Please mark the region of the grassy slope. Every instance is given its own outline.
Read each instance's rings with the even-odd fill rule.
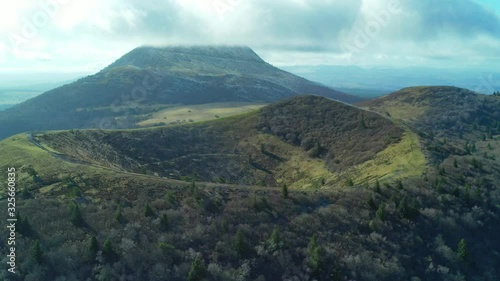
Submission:
[[[23,188],[27,185],[32,186],[34,177],[27,172],[33,168],[40,181],[40,191],[42,193],[55,189],[61,191],[62,181],[67,178],[79,175],[86,179],[93,178],[113,178],[118,175],[127,176],[127,174],[119,173],[106,167],[91,165],[81,165],[73,163],[54,157],[49,151],[57,153],[59,152],[48,147],[46,147],[48,151],[42,149],[29,141],[26,134],[18,134],[0,142],[0,150],[4,156],[0,162],[0,166],[4,171],[8,167],[16,167],[18,186]],[[5,195],[6,189],[1,189],[0,194]]]
[[[400,142],[392,145],[383,151],[377,154],[374,159],[368,161],[354,167],[352,172],[355,176],[353,177],[355,183],[363,183],[368,182],[370,183],[376,180],[392,180],[421,175],[426,169],[427,165],[427,161],[421,149],[418,136],[414,132],[407,131]]]
[[[156,124],[164,123],[168,124],[177,123],[196,122],[211,120],[216,119],[219,117],[226,117],[252,111],[262,107],[266,104],[257,103],[237,102],[223,102],[221,103],[213,103],[197,105],[174,106],[160,111],[153,114],[149,119],[139,122],[138,125],[143,126],[150,126]]]

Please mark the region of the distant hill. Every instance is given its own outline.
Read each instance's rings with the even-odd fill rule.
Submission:
[[[358,105],[396,119],[401,120],[430,135],[443,138],[460,137],[468,136],[482,139],[483,134],[490,135],[500,134],[500,98],[490,95],[479,94],[469,90],[455,87],[439,86],[422,86],[406,88],[383,97],[358,103]]]
[[[126,128],[135,127],[137,122],[146,119],[148,115],[168,105],[177,104],[198,104],[218,102],[271,102],[293,96],[304,94],[315,94],[346,102],[355,102],[361,99],[334,90],[281,70],[265,62],[248,47],[203,47],[167,47],[163,48],[147,47],[136,48],[96,74],[78,80],[74,82],[52,90],[0,113],[0,139],[21,131],[36,130],[83,128]]]
[[[284,66],[283,69],[292,73],[311,80],[316,81],[344,92],[362,96],[367,98],[396,91],[402,88],[424,85],[434,86],[447,85],[470,89],[483,94],[490,94],[494,91],[500,89],[500,80],[491,78],[500,75],[497,70],[475,69],[443,69],[428,67],[401,67],[397,68],[381,67],[365,67],[349,66],[327,65],[299,65],[295,66]]]
[[[15,105],[13,104],[0,104],[0,111],[11,107]]]

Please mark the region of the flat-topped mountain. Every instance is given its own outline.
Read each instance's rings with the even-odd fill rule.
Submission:
[[[131,128],[154,112],[169,106],[183,104],[200,104],[220,102],[271,102],[293,96],[304,94],[315,94],[346,102],[358,102],[359,98],[339,92],[281,70],[263,61],[257,54],[247,47],[141,47],[133,50],[96,74],[52,90],[0,113],[0,139],[21,131],[36,130],[84,128]]]
[[[157,47],[148,47],[144,46],[135,49],[125,55],[104,69],[105,70],[111,69],[115,67],[131,65],[141,68],[161,68],[175,70],[175,67],[191,67],[193,71],[197,66],[202,66],[196,70],[210,74],[215,74],[217,67],[220,67],[219,71],[223,73],[229,73],[235,69],[228,69],[224,66],[230,65],[233,67],[242,67],[241,63],[245,64],[268,64],[258,56],[251,48],[247,47],[234,46],[234,47],[225,46],[211,47],[213,46]],[[238,61],[238,65],[233,63]]]

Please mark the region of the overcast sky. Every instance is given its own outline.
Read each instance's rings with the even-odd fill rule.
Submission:
[[[400,67],[407,66],[428,66],[435,67],[496,69],[500,62],[500,1],[495,0],[273,0],[38,0],[4,1],[0,10],[0,75],[43,72],[94,73],[139,45],[215,44],[248,45],[266,60],[275,65],[310,65],[321,64]]]

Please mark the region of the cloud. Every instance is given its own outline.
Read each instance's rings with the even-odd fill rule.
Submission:
[[[410,62],[427,63],[454,62],[459,64],[464,55],[476,61],[488,60],[495,56],[500,44],[500,22],[498,14],[471,0],[308,0],[142,0],[89,0],[85,1],[67,0],[5,2],[0,10],[0,31],[6,35],[0,43],[0,58],[8,68],[33,66],[44,68],[40,61],[54,68],[70,63],[74,66],[102,65],[111,62],[127,51],[139,45],[182,44],[230,44],[249,45],[277,64],[339,63],[368,64],[382,63],[401,64]],[[36,24],[36,16],[46,12],[46,7],[54,4],[58,4],[43,27]],[[37,30],[29,39],[25,33],[29,24],[34,25]],[[12,40],[12,36],[19,36],[21,41]],[[15,46],[19,49],[17,55],[12,52]]]
[[[420,32],[426,33],[434,38],[439,35],[439,32],[451,32],[458,36],[470,38],[470,36],[475,36],[483,34],[490,35],[496,37],[500,37],[500,21],[498,16],[484,7],[475,2],[471,1],[442,0],[438,2],[430,0],[422,0],[418,1],[411,1],[408,5],[408,9],[417,11],[420,18]]]

